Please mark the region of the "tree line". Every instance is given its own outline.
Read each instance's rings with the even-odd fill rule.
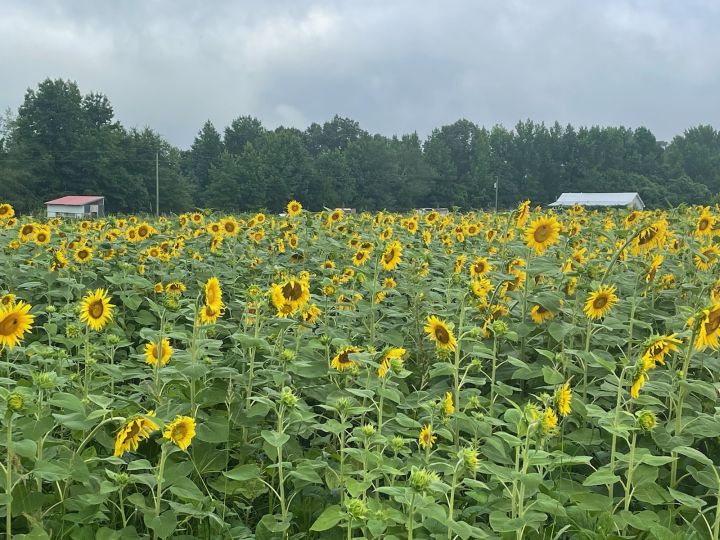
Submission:
[[[100,93],[83,94],[74,81],[47,79],[27,92],[19,109],[0,118],[0,200],[12,203],[19,211],[39,211],[47,200],[67,194],[104,194],[108,212],[150,212],[155,206],[155,157],[158,152],[162,212],[180,212],[203,206],[228,211],[281,210],[289,199],[298,199],[308,210],[349,206],[363,210],[406,210],[419,207],[489,208],[495,205],[494,183],[498,181],[498,204],[505,209],[527,198],[540,205],[554,201],[561,192],[638,191],[648,207],[666,207],[680,204],[717,202],[720,189],[720,133],[708,124],[691,127],[668,143],[660,141],[647,128],[549,126],[529,120],[518,122],[511,130],[499,124],[488,129],[465,119],[434,129],[424,141],[416,133],[390,137],[368,133],[354,120],[337,116],[321,125],[313,122],[306,130],[283,127],[268,129],[256,118],[241,115],[221,132],[209,121],[202,126],[188,151],[175,147],[150,128],[125,128],[115,118],[110,100]]]

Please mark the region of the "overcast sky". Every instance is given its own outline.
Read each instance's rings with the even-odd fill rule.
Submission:
[[[588,125],[647,126],[663,141],[698,123],[720,125],[720,3],[715,0],[495,0],[365,0],[331,1],[269,0],[231,1],[126,0],[121,2],[94,0],[0,1],[0,107],[17,109],[26,90],[47,77],[77,80],[82,92],[98,91],[108,95],[118,119],[127,127],[150,126],[179,147],[187,148],[206,119],[210,119],[220,131],[238,115],[255,115],[268,127],[283,125],[304,128],[312,122],[323,122],[338,114],[356,119],[365,130],[391,135],[417,131],[423,138],[433,128],[464,117],[480,125],[513,125],[520,119]]]

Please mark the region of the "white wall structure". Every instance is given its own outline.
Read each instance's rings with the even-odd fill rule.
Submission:
[[[550,204],[551,207],[559,207],[579,205],[591,207],[623,207],[640,210],[644,209],[645,206],[638,192],[618,192],[616,193],[563,193],[555,202]]]

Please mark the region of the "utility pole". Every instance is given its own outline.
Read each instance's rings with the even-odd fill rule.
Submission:
[[[495,186],[495,213],[499,212],[498,211],[498,184],[499,184],[498,180],[498,176],[496,174],[494,188]]]
[[[156,152],[156,215],[159,216],[159,154],[160,153]]]

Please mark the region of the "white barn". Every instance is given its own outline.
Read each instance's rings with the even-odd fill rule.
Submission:
[[[579,205],[591,207],[623,207],[640,210],[644,209],[645,205],[637,192],[618,192],[616,193],[563,193],[555,202],[550,204],[551,207],[559,207]]]
[[[104,216],[104,197],[100,196],[66,196],[45,203],[48,217],[67,217],[84,219]]]

